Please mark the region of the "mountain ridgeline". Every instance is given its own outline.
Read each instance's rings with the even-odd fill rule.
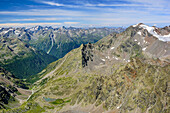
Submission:
[[[13,113],[21,112],[22,113],[28,112],[29,113],[39,112],[58,113],[108,113],[148,113],[169,113],[170,87],[170,42],[170,26],[162,28],[150,27],[141,23],[128,27],[124,32],[118,33],[112,33],[95,43],[82,44],[79,48],[74,49],[68,53],[62,58],[48,65],[42,72],[38,73],[39,80],[34,83],[32,87],[32,94],[24,104],[17,108],[2,110],[2,112]]]
[[[56,57],[57,57],[57,59],[61,58],[67,53],[73,49],[78,47],[82,44],[90,43],[94,43],[113,32],[117,32],[118,33],[124,31],[124,29],[122,28],[90,28],[86,29],[78,28],[71,27],[67,28],[63,26],[64,27],[56,28],[49,27],[35,26],[37,27],[29,28],[1,28],[0,33],[0,37],[7,38],[18,38],[28,43],[35,48],[39,50],[41,50],[47,53]]]
[[[97,41],[103,37],[113,32],[122,32],[124,28],[91,28],[87,29],[73,28],[74,27],[67,28],[63,27],[59,28],[46,27],[36,26],[37,27],[29,28],[1,28],[0,31],[0,65],[15,75],[20,78],[29,79],[31,75],[34,75],[38,73],[42,70],[50,63],[62,57],[67,53],[73,49],[78,47],[82,44],[88,43],[89,42],[93,43]]]

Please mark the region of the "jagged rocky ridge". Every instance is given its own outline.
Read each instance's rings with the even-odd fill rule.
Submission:
[[[0,37],[7,38],[18,38],[23,40],[28,43],[35,48],[39,49],[37,50],[42,50],[48,54],[52,55],[58,58],[58,59],[61,58],[67,53],[73,49],[78,47],[82,44],[85,44],[89,42],[92,43],[98,42],[97,41],[113,32],[121,32],[125,29],[121,28],[90,28],[86,29],[78,28],[71,27],[67,28],[63,26],[64,27],[56,28],[49,27],[35,26],[37,27],[27,28],[1,28],[0,31]]]
[[[75,49],[70,52],[61,59],[52,63],[40,73],[40,80],[35,83],[34,86],[36,92],[30,97],[26,104],[13,111],[9,110],[5,112],[23,112],[27,111],[50,112],[55,112],[64,113],[71,112],[75,113],[79,112],[86,113],[90,112],[95,113],[99,113],[106,112],[110,113],[115,112],[121,112],[125,113],[130,112],[136,112],[140,113],[147,112],[169,112],[169,100],[170,92],[169,74],[170,66],[169,64],[170,46],[168,41],[162,41],[158,39],[158,37],[153,36],[148,30],[141,27],[139,23],[138,25],[129,27],[123,32],[119,34],[113,33],[94,44],[81,45],[80,48]],[[28,105],[31,109],[26,109]]]

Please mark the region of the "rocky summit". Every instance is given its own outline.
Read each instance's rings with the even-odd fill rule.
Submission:
[[[68,53],[62,58],[50,64],[41,72],[36,75],[37,81],[31,86],[32,93],[24,104],[14,109],[5,109],[1,112],[14,113],[32,113],[36,112],[59,113],[127,113],[168,113],[170,110],[169,106],[170,96],[170,25],[162,28],[151,27],[141,23],[128,27],[124,32],[118,33],[112,33],[95,43],[82,44],[79,48],[73,50]]]

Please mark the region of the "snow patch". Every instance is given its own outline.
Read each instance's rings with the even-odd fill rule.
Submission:
[[[31,28],[30,31],[34,31],[34,28]]]
[[[111,50],[115,48],[116,47],[111,47]]]
[[[145,51],[147,47],[146,47],[141,50]]]
[[[133,24],[133,27],[137,27],[138,25],[139,24],[135,24],[134,26]]]
[[[122,104],[118,106],[117,109],[119,109],[122,105]]]
[[[15,29],[15,34],[18,35],[20,34],[20,31],[16,30]]]
[[[140,35],[141,35],[143,34],[139,31],[139,32],[136,33]]]
[[[106,56],[106,59],[110,59],[110,57],[108,56]]]
[[[39,26],[36,26],[37,27],[33,29],[38,30]]]
[[[156,37],[160,40],[164,42],[169,41],[170,41],[170,34],[166,35],[159,35],[154,31],[154,27],[150,27],[146,25],[143,24],[138,27],[145,29],[151,34],[155,37]]]
[[[119,58],[115,57],[116,60],[119,60],[117,59]]]
[[[119,59],[116,57],[112,57],[117,60]]]
[[[105,59],[100,59],[103,61],[105,61]]]
[[[136,39],[133,41],[138,41]]]
[[[140,42],[138,42],[138,45],[140,45]]]
[[[0,34],[5,34],[9,32],[9,30],[5,31],[4,31]]]

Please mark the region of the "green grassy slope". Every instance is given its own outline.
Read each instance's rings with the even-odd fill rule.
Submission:
[[[34,50],[36,49],[27,44],[22,41],[22,40],[14,38],[1,38],[0,41],[0,48],[0,66],[3,67],[15,75],[20,78],[26,78],[39,72],[43,69],[50,63],[56,60],[57,59],[53,56],[51,56],[42,51]]]

